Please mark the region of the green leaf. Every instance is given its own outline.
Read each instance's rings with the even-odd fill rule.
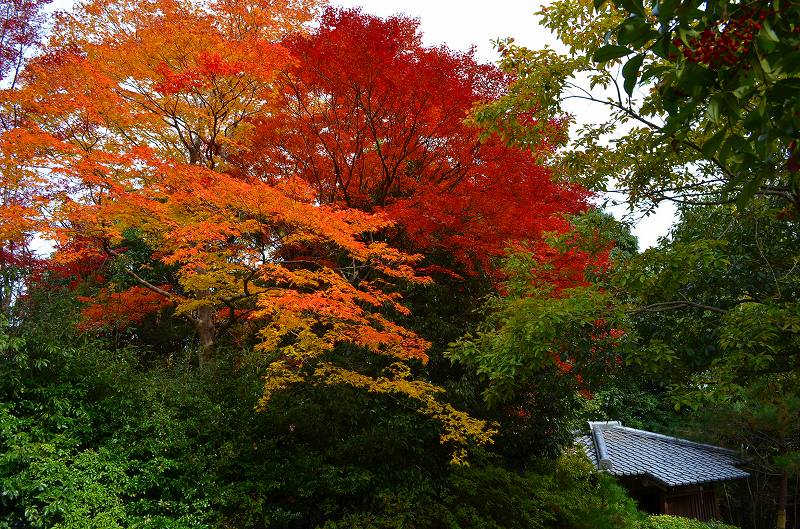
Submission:
[[[692,39],[698,36],[697,32],[692,30],[688,30],[682,27],[678,27],[678,33],[679,37],[683,44],[688,47],[691,47],[691,39]]]
[[[758,58],[759,64],[764,73],[767,77],[771,77],[772,71],[771,65],[769,63],[766,57],[760,54],[759,53]]]
[[[720,146],[725,139],[727,135],[727,130],[723,130],[718,132],[711,137],[703,143],[701,148],[703,153],[706,157],[712,158],[716,157],[719,150]]]
[[[800,79],[796,78],[788,78],[777,81],[766,93],[766,99],[772,103],[782,105],[784,101],[788,101],[796,97],[800,92]]]
[[[683,127],[697,109],[697,102],[688,102],[679,106],[678,113],[671,114],[662,128],[662,132],[668,134],[674,132]]]
[[[659,33],[650,26],[644,18],[638,17],[631,17],[622,24],[617,34],[617,42],[621,45],[631,45],[636,49],[654,38],[658,37]]]
[[[619,58],[633,53],[634,52],[625,46],[615,45],[607,45],[596,50],[593,56],[594,62],[604,62]]]
[[[664,38],[664,34],[652,45],[651,50],[654,54],[663,59],[667,59],[670,55],[671,51],[671,47],[674,47],[668,39]]]
[[[625,92],[630,96],[632,96],[632,92],[635,87],[639,71],[644,61],[644,54],[638,54],[627,62],[622,69],[622,73],[624,80],[624,84],[623,84]]]
[[[710,99],[707,109],[707,115],[714,124],[719,123],[721,106],[722,106],[722,99],[718,93]]]
[[[735,156],[739,156],[744,157],[745,155],[749,155],[753,153],[752,145],[744,138],[737,135],[731,136],[732,144],[732,149]]]
[[[605,4],[606,0],[593,0],[594,9],[599,11],[600,8]]]
[[[643,71],[641,76],[641,80],[643,83],[647,81],[652,78],[657,78],[663,76],[664,73],[671,69],[671,67],[662,65],[660,66],[649,64]]]
[[[724,140],[718,150],[718,159],[723,165],[727,165],[729,156],[731,155],[733,142],[733,137],[729,135],[724,138]]]
[[[779,58],[779,59],[783,72],[788,75],[795,75],[800,73],[800,51],[796,51],[785,54]]]
[[[743,85],[736,88],[733,92],[734,96],[739,100],[748,98],[755,89],[752,85]]]
[[[764,37],[762,33],[759,33],[758,37],[757,37],[756,41],[758,45],[759,49],[766,53],[772,53],[776,47],[776,43]]]
[[[762,28],[759,35],[763,34],[765,38],[775,43],[780,42],[779,38],[771,27],[768,20],[764,19],[762,23]]]
[[[743,208],[755,195],[761,183],[759,178],[753,178],[746,182],[736,199],[736,204],[739,208]]]
[[[714,87],[715,81],[715,74],[708,69],[700,65],[688,61],[682,63],[676,72],[676,86],[696,101],[700,101],[706,97],[710,90]]]
[[[621,0],[622,7],[631,13],[633,13],[643,17],[645,16],[645,12],[643,4],[641,0]]]
[[[765,120],[765,108],[763,103],[750,112],[743,122],[743,126],[748,130],[753,131],[757,129],[764,124]]]
[[[675,15],[675,11],[679,4],[679,0],[662,0],[657,3],[654,13],[659,17],[659,21],[662,25],[666,25]]]

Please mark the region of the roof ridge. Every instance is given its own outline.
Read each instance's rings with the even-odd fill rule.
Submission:
[[[671,442],[677,444],[693,447],[706,449],[724,453],[736,456],[738,453],[734,450],[714,445],[692,441],[685,439],[633,428],[624,426],[620,424],[609,428],[615,430],[617,429],[626,431],[643,436]]]
[[[611,470],[613,467],[613,461],[610,459],[605,442],[603,431],[606,428],[602,427],[595,428],[590,422],[591,428],[591,436],[594,442],[599,468],[602,470]]]
[[[623,425],[620,421],[588,421],[589,426],[591,431],[596,428],[603,429],[611,428]]]

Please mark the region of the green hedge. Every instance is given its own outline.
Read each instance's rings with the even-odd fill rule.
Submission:
[[[737,527],[716,521],[704,522],[698,520],[675,516],[661,515],[654,515],[648,517],[641,527],[641,529],[738,529]]]

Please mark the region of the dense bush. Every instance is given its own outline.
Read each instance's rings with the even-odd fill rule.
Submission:
[[[605,476],[596,474],[584,457],[572,454],[535,461],[524,474],[504,469],[492,454],[475,453],[472,466],[451,466],[446,449],[438,442],[438,426],[388,398],[339,387],[308,387],[278,396],[264,413],[253,412],[262,384],[256,371],[240,366],[232,353],[208,370],[187,369],[185,365],[142,368],[135,349],[116,349],[100,342],[51,343],[40,337],[13,338],[2,334],[0,360],[0,528],[74,529],[235,527],[244,528],[487,528],[553,528],[634,527],[639,517],[628,498]]]

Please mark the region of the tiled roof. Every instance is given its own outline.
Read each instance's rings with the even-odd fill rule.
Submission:
[[[589,422],[590,434],[577,437],[577,443],[583,446],[589,457],[596,467],[618,476],[647,476],[667,486],[675,486],[713,482],[747,477],[749,474],[735,467],[739,461],[734,451],[718,447],[622,426],[617,420],[607,422]]]

